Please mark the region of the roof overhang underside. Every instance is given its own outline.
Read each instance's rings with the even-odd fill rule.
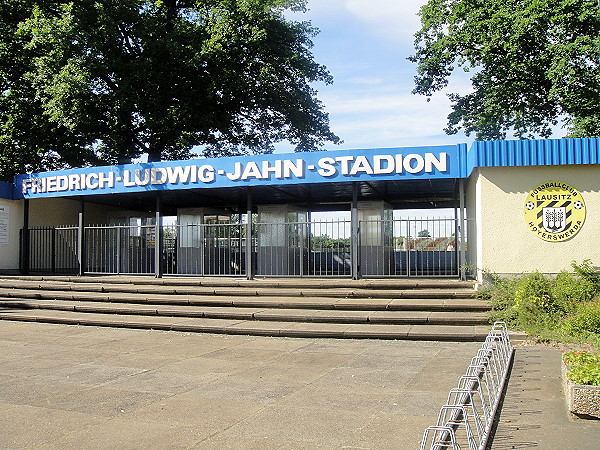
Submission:
[[[248,188],[244,186],[239,187],[189,189],[138,192],[103,195],[74,196],[68,198],[81,200],[88,202],[125,208],[129,210],[148,211],[156,211],[157,197],[160,195],[161,211],[166,215],[176,215],[178,208],[206,207],[227,208],[246,212],[247,204]],[[358,201],[372,201],[381,200],[386,202],[396,209],[452,208],[458,206],[458,179],[424,179],[416,180],[356,182],[358,186]],[[265,204],[291,204],[308,207],[314,211],[322,211],[349,210],[353,195],[353,182],[331,182],[333,183],[251,186],[251,201],[253,206]]]

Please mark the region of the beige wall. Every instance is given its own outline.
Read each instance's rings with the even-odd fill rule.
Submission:
[[[30,200],[30,218],[29,216],[30,227],[72,226],[78,226],[78,216],[80,209],[80,200],[57,198],[48,198],[46,199],[40,199]],[[151,214],[146,212],[135,212],[122,208],[111,206],[86,202],[84,206],[84,211],[85,225],[98,225],[109,224],[109,219],[116,214],[144,215]]]
[[[78,225],[78,215],[80,207],[79,201],[75,200],[59,198],[44,198],[42,199],[33,199],[29,200],[29,227],[73,226]]]
[[[77,225],[79,208],[79,202],[73,200],[52,198],[54,199],[40,199],[30,200],[29,205],[29,227],[42,227],[72,225]],[[0,245],[0,272],[10,273],[18,271],[19,267],[19,241],[20,231],[23,227],[24,209],[25,202],[21,200],[12,201],[0,199],[0,205],[9,206],[9,245]]]
[[[574,260],[578,262],[590,258],[595,265],[600,265],[600,239],[598,233],[600,229],[600,165],[584,165],[582,166],[545,166],[521,167],[481,168],[472,175],[469,181],[468,196],[469,207],[478,215],[476,242],[477,265],[479,269],[487,270],[500,274],[513,274],[537,270],[544,273],[557,273],[562,270],[570,268],[570,263]],[[523,211],[524,204],[527,194],[538,185],[547,181],[561,181],[569,184],[581,193],[586,205],[587,214],[585,222],[580,232],[568,241],[562,242],[547,242],[539,238],[530,231],[525,221]]]
[[[0,245],[0,272],[10,272],[18,270],[19,266],[19,232],[23,224],[23,201],[15,201],[0,199],[0,206],[8,206],[9,218],[8,224],[9,230],[8,245]]]

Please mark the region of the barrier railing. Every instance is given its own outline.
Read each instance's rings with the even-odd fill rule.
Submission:
[[[497,410],[508,375],[514,352],[505,322],[495,322],[491,330],[481,347],[473,358],[464,375],[460,378],[456,388],[451,389],[446,404],[441,407],[436,424],[427,428],[424,433],[420,450],[433,450],[450,449],[459,450],[465,446],[470,450],[483,450],[487,447]]]
[[[85,227],[85,261],[86,273],[95,274],[154,274],[154,267],[155,229],[154,225],[102,225]]]
[[[77,236],[78,228],[73,226],[64,226],[62,227],[48,227],[34,228],[27,230],[29,246],[26,250],[28,253],[28,270],[35,272],[43,272],[67,274],[77,273],[78,268],[77,249]],[[20,230],[20,238],[21,252],[23,255],[23,236],[24,230]]]
[[[353,236],[351,220],[340,219],[324,221],[279,222],[252,223],[251,227],[244,223],[174,223],[157,226],[155,219],[139,218],[126,220],[122,224],[39,228],[31,228],[21,231],[21,270],[28,271],[59,273],[120,274],[227,276],[342,277],[457,277],[464,260],[459,249],[465,247],[464,233],[457,219],[360,220]]]
[[[458,251],[463,242],[460,238],[462,231],[459,226],[459,220],[450,218],[423,218],[421,219],[364,220],[359,221],[359,247],[361,274],[368,277],[393,276],[442,277],[458,275],[460,266]]]

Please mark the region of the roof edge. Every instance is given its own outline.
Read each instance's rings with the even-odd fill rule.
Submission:
[[[469,176],[475,167],[505,167],[575,165],[600,164],[600,138],[561,138],[559,139],[515,140],[475,141],[470,147],[466,156],[466,176]]]
[[[8,182],[0,181],[0,199],[10,200],[14,200],[14,184]]]

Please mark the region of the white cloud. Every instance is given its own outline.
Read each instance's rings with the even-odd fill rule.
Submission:
[[[420,27],[420,19],[417,14],[421,6],[426,3],[426,0],[345,0],[345,8],[357,18],[371,26],[376,31],[386,38],[405,43],[408,39],[412,44],[412,36]]]
[[[449,92],[467,93],[471,88],[468,74],[457,72],[451,77],[451,85],[441,93],[435,94],[429,103],[425,97],[411,94],[413,87],[414,65],[404,59],[412,50],[412,35],[418,30],[420,23],[416,13],[427,0],[309,0],[308,5],[310,12],[300,20],[310,20],[323,31],[315,40],[318,60],[329,68],[334,76],[334,84],[329,86],[318,85],[319,97],[330,117],[331,130],[345,141],[339,148],[371,148],[453,144],[472,140],[462,135],[448,136],[442,131],[447,125],[447,115],[451,112],[450,103],[445,94]]]
[[[330,115],[332,130],[344,140],[343,148],[382,147],[446,144],[469,141],[464,135],[446,136],[443,131],[447,124],[447,116],[451,111],[450,102],[445,93],[436,93],[428,103],[425,97],[411,94],[410,85],[388,82],[375,86],[365,86],[361,89],[335,89],[322,92],[320,97]],[[451,92],[467,92],[471,88],[467,77],[462,77],[451,85]]]

